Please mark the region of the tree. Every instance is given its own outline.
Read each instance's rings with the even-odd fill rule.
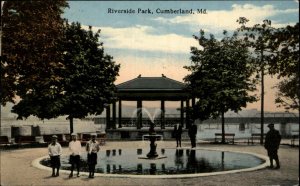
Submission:
[[[22,98],[34,93],[42,92],[50,97],[53,92],[57,91],[56,85],[59,80],[58,72],[62,67],[62,54],[57,48],[63,34],[63,20],[61,17],[64,8],[68,6],[65,0],[54,0],[52,1],[5,1],[3,5],[3,9],[1,14],[2,42],[1,76],[1,104],[4,105],[8,102],[13,102],[16,95],[20,96]]]
[[[276,30],[275,28],[271,27],[271,20],[264,20],[262,24],[257,24],[251,27],[247,27],[246,24],[249,20],[244,17],[240,17],[237,21],[242,26],[237,30],[244,34],[244,40],[247,41],[249,49],[253,51],[252,55],[256,60],[254,61],[257,71],[257,75],[261,80],[261,133],[260,144],[263,144],[264,134],[264,77],[266,73],[266,69],[268,68],[270,63],[275,59],[276,55],[273,51],[273,46],[269,44],[273,41],[271,41],[272,35]]]
[[[280,105],[278,106],[282,106],[287,110],[294,110],[298,109],[299,112],[299,76],[293,76],[288,79],[283,80],[277,84],[279,85],[275,86],[277,87],[278,91],[276,95],[276,100],[274,101]]]
[[[300,82],[299,75],[300,70],[299,59],[299,23],[297,23],[293,26],[288,25],[284,28],[280,28],[273,34],[272,39],[271,45],[273,46],[273,51],[277,53],[276,60],[273,60],[270,66],[270,73],[274,75],[278,75],[278,78],[285,78],[277,86],[278,89],[276,101],[279,105],[279,106],[283,106],[286,110],[294,110],[298,109],[299,114],[300,116],[300,107],[299,100],[300,96],[299,87],[300,89],[299,82]]]
[[[230,110],[237,112],[243,107],[246,107],[247,102],[254,102],[256,99],[255,95],[249,95],[249,92],[255,90],[255,79],[251,79],[253,68],[250,63],[251,59],[248,53],[247,47],[245,47],[245,43],[238,39],[236,33],[231,37],[228,36],[226,31],[224,31],[224,38],[220,41],[216,40],[212,34],[210,38],[206,38],[204,31],[200,30],[200,37],[194,35],[194,37],[204,49],[199,49],[195,47],[190,48],[192,54],[191,59],[192,65],[184,67],[192,73],[183,78],[188,84],[193,96],[198,100],[193,108],[193,117],[202,120],[207,119],[211,117],[215,118],[221,115],[222,119],[222,143],[225,143],[224,113]]]
[[[101,114],[105,106],[115,101],[115,87],[114,82],[119,71],[120,65],[116,65],[111,56],[104,53],[103,42],[99,43],[100,31],[99,29],[94,35],[90,26],[88,31],[82,29],[80,23],[73,23],[66,26],[66,38],[63,47],[65,51],[64,62],[66,69],[64,73],[63,88],[65,92],[62,100],[61,100],[63,107],[62,113],[69,116],[71,131],[72,132],[72,126],[73,118],[82,118],[90,114]]]
[[[39,95],[40,99],[46,103],[41,105],[51,110],[48,111],[43,108],[37,108],[36,116],[40,118],[47,116],[54,117],[61,115],[68,115],[68,119],[70,120],[70,132],[73,133],[73,118],[83,118],[90,114],[101,114],[107,104],[112,103],[115,99],[115,89],[114,82],[119,71],[120,65],[116,65],[111,56],[104,53],[103,43],[99,43],[100,30],[94,34],[90,26],[88,31],[82,29],[80,23],[74,23],[70,24],[66,23],[64,35],[65,37],[61,45],[64,55],[64,59],[63,61],[64,67],[59,75],[61,77],[58,88],[64,93],[51,97],[51,98]],[[34,102],[31,101],[39,97],[27,97],[27,99],[23,99],[18,105],[23,105],[19,107],[17,106],[14,107],[14,111],[20,116],[24,116],[24,110],[25,106],[34,107]]]

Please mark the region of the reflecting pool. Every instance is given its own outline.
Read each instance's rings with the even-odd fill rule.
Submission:
[[[96,167],[96,173],[115,174],[149,175],[165,175],[182,174],[207,173],[225,171],[255,167],[264,163],[265,163],[265,160],[250,154],[246,154],[242,153],[212,150],[194,149],[157,149],[157,153],[167,158],[159,159],[141,159],[148,153],[149,149],[110,149],[112,150],[100,151],[98,154],[98,163]],[[68,156],[61,156],[61,162],[62,166],[61,169],[68,170],[70,169],[69,158]],[[85,171],[88,172],[88,167],[86,162],[87,156],[84,152],[81,156],[81,171]],[[40,162],[43,165],[50,166],[50,161],[48,157]]]

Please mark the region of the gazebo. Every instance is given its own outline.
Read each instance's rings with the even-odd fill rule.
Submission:
[[[190,123],[190,115],[187,111],[189,110],[191,97],[185,88],[186,88],[186,84],[180,82],[169,78],[162,74],[162,77],[143,77],[140,75],[136,78],[122,83],[117,85],[117,89],[116,93],[117,97],[117,101],[110,105],[106,109],[106,129],[111,132],[118,129],[122,129],[122,101],[132,101],[136,102],[137,118],[136,126],[135,126],[137,130],[141,130],[143,128],[142,119],[142,115],[143,101],[160,101],[160,115],[160,129],[165,129],[165,120],[166,122],[165,113],[166,110],[165,105],[165,101],[180,101],[180,123],[187,128],[189,127]],[[118,120],[117,117],[117,103],[118,105]],[[192,104],[195,102],[192,98]]]

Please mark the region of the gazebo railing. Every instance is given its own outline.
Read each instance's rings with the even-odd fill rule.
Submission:
[[[136,127],[137,125],[137,118],[122,118],[121,122],[123,127]],[[165,122],[164,126],[167,127],[173,127],[175,124],[180,123],[180,118],[165,118]],[[145,127],[149,127],[151,122],[150,119],[146,118],[142,118],[142,126]],[[158,119],[154,119],[154,122],[157,127],[161,126],[161,120],[159,117]]]
[[[135,118],[125,117],[121,119],[122,128],[123,127],[136,127],[137,125],[137,118]],[[172,127],[176,124],[181,122],[180,119],[181,118],[170,117],[166,117],[165,120],[165,127]],[[104,118],[89,118],[85,120],[90,120],[94,121],[95,124],[106,124],[106,118],[102,117]],[[149,127],[150,125],[150,119],[148,118],[142,118],[142,126],[145,127]],[[158,127],[162,126],[161,125],[161,118],[158,118],[154,120],[155,125]],[[118,125],[118,118],[116,118],[116,121]],[[112,119],[111,117],[111,121],[112,123]]]

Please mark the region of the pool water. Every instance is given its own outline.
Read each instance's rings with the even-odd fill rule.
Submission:
[[[98,154],[98,162],[96,166],[96,173],[115,174],[149,175],[165,175],[182,174],[205,173],[242,169],[254,167],[265,163],[265,160],[259,158],[253,155],[235,152],[227,152],[214,150],[192,149],[157,149],[157,153],[161,156],[166,156],[166,158],[158,159],[140,159],[141,157],[145,157],[149,150],[150,149],[110,149],[112,150],[100,151]],[[69,157],[67,156],[61,156],[61,169],[70,170]],[[88,172],[88,167],[86,162],[87,158],[87,154],[82,152],[81,159],[81,171],[85,171]],[[43,165],[50,166],[50,159],[48,157],[40,162]]]

